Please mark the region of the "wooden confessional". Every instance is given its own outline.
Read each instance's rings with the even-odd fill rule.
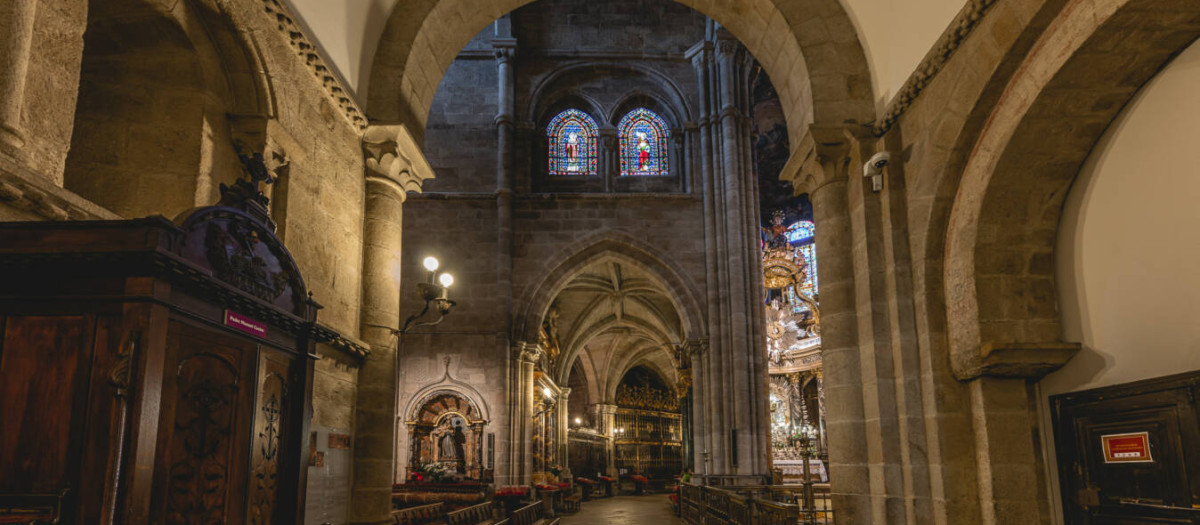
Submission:
[[[1068,525],[1138,525],[1159,524],[1200,525],[1200,405],[1196,399],[1200,389],[1200,371],[1051,397],[1064,516]]]
[[[313,362],[317,304],[310,299],[293,259],[275,235],[257,179],[223,188],[219,205],[197,209],[172,222],[160,217],[124,221],[0,223],[0,523],[131,524],[293,524],[302,522]]]

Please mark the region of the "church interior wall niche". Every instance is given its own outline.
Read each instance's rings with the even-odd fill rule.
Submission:
[[[636,366],[627,373],[617,388],[615,400],[617,405],[614,435],[615,447],[615,465],[620,474],[640,474],[653,479],[668,479],[682,471],[682,416],[680,412],[680,400],[674,388],[669,388],[664,380],[648,368],[641,366]]]
[[[483,450],[486,422],[472,403],[462,395],[452,392],[441,392],[434,395],[420,407],[412,420],[407,422],[410,433],[410,455],[408,479],[431,482],[490,479],[491,473],[485,467]]]

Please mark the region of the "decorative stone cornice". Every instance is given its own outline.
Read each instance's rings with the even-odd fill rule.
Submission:
[[[968,359],[952,359],[952,366],[956,379],[967,381],[982,377],[1017,378],[1036,380],[1061,367],[1082,349],[1080,343],[1045,342],[1047,343],[986,343],[981,346],[979,354]]]
[[[407,127],[401,124],[391,125],[371,125],[364,131],[362,141],[367,180],[372,181],[394,184],[402,194],[409,192],[421,192],[424,181],[434,178],[434,172]]]
[[[118,215],[54,184],[16,160],[0,154],[0,205],[23,210],[48,220],[79,220],[120,219]]]
[[[316,323],[313,328],[312,333],[313,340],[319,343],[325,343],[360,362],[368,358],[371,352],[369,346],[364,342],[342,334],[336,330],[321,323]]]
[[[941,70],[997,0],[969,0],[954,20],[886,107],[880,119],[874,126],[873,131],[876,136],[880,136],[887,132],[916,99],[924,89]]]
[[[344,82],[334,70],[326,64],[330,62],[323,56],[321,50],[313,42],[306,29],[298,23],[288,7],[280,0],[262,0],[264,11],[275,23],[279,33],[305,64],[325,90],[330,99],[354,128],[361,130],[367,128],[368,122],[364,113],[345,86]]]

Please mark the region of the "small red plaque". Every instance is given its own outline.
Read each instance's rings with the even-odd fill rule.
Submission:
[[[267,333],[266,324],[243,315],[229,310],[225,310],[225,315],[224,324],[228,326],[248,334],[261,338],[265,338]]]
[[[1154,462],[1149,445],[1149,435],[1147,431],[1139,433],[1118,434],[1101,436],[1103,450],[1106,463],[1137,463]]]

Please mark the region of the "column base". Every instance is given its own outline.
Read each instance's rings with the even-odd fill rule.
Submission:
[[[27,153],[25,149],[25,141],[21,132],[17,129],[2,125],[0,125],[0,154],[3,154],[15,160],[24,161],[27,157]]]

